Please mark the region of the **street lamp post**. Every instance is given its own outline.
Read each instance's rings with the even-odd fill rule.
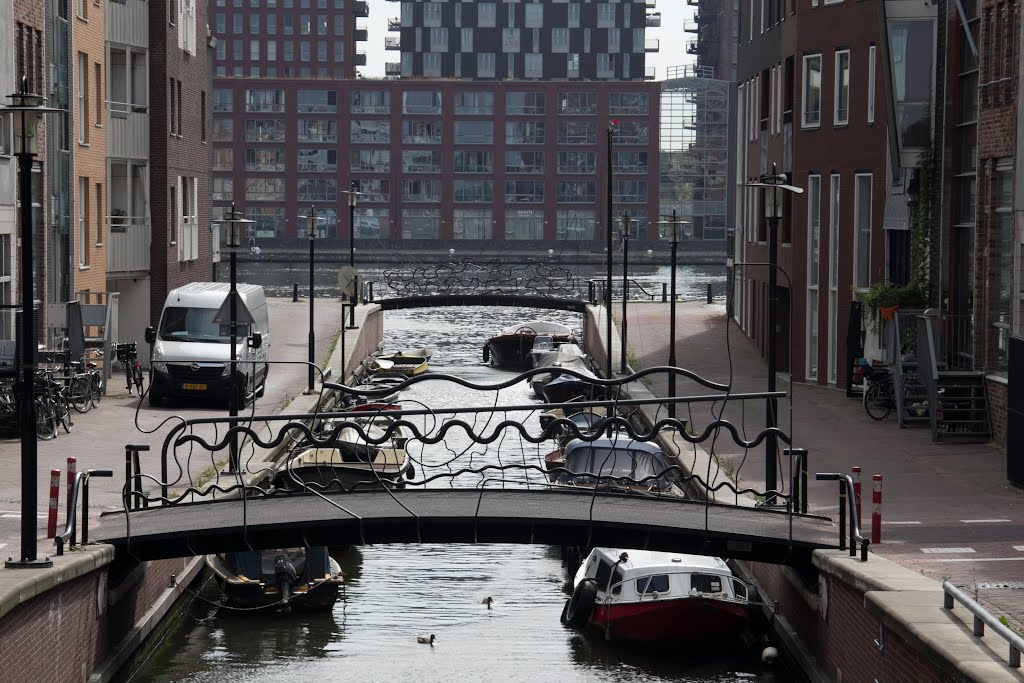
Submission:
[[[628,336],[627,329],[628,277],[628,248],[630,232],[628,211],[624,211],[622,218],[623,265],[622,278],[623,287],[622,300],[622,319],[621,323],[622,337],[622,342],[620,348],[620,372],[624,375],[627,371],[627,344]]]
[[[606,240],[607,264],[605,301],[607,318],[607,341],[608,347],[606,351],[606,372],[609,379],[612,375],[612,337],[613,333],[612,314],[612,281],[613,259],[612,254],[613,248],[612,233],[613,211],[612,153],[613,136],[618,123],[617,118],[609,121],[607,132],[606,186],[607,220]]]
[[[690,221],[678,220],[676,209],[673,209],[671,221],[661,221],[660,224],[671,226],[670,236],[671,240],[671,270],[670,279],[671,283],[670,318],[670,336],[668,364],[673,368],[677,366],[676,355],[676,288],[677,266],[677,254],[681,225],[690,225]],[[669,398],[676,398],[676,373],[670,372],[668,380],[668,390]],[[670,402],[668,408],[669,419],[675,419],[675,402]]]
[[[357,204],[357,198],[360,193],[356,189],[354,181],[350,186],[350,190],[347,192],[348,197],[350,235],[349,266],[354,268],[354,240],[355,236],[354,223],[354,215]]]
[[[227,245],[229,253],[230,273],[228,300],[229,308],[230,377],[231,377],[229,396],[229,430],[237,426],[238,404],[239,393],[237,366],[237,329],[238,315],[237,304],[239,298],[237,292],[237,251],[240,245],[242,227],[254,223],[237,211],[233,203],[229,216],[222,221],[227,225]],[[239,459],[237,433],[232,432],[230,439],[230,473],[239,473]]]
[[[32,160],[37,152],[37,127],[40,115],[50,113],[66,113],[63,109],[43,107],[44,97],[28,93],[28,80],[23,77],[20,92],[9,96],[12,104],[0,107],[0,113],[13,117],[14,140],[14,155],[18,157],[20,213],[22,315],[21,320],[21,389],[18,394],[20,422],[19,428],[21,451],[21,559],[6,561],[6,568],[38,568],[52,566],[52,560],[37,558],[37,452],[36,415],[34,399],[34,380],[36,365],[36,348],[34,308],[32,174]]]
[[[803,189],[788,184],[788,175],[777,173],[777,166],[773,163],[772,174],[762,176],[755,182],[746,185],[765,188],[765,217],[768,223],[768,292],[766,353],[768,365],[768,374],[765,425],[768,430],[777,426],[777,400],[773,395],[776,390],[776,376],[777,276],[778,246],[777,241],[778,223],[783,214],[784,192],[803,193]],[[766,492],[775,491],[777,484],[778,439],[774,432],[770,432],[766,437],[765,470]],[[775,502],[775,496],[769,492],[766,501],[769,505]]]
[[[315,288],[314,283],[314,246],[316,234],[316,221],[326,219],[316,216],[315,205],[311,205],[310,216],[299,216],[300,219],[308,219],[309,223],[308,231],[309,247],[309,320],[308,343],[308,371],[307,394],[312,394],[314,390],[315,346],[314,313]]]

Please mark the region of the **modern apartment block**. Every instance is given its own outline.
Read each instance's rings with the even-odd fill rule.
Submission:
[[[388,48],[402,51],[397,75],[406,78],[463,78],[477,80],[543,79],[548,80],[578,79],[643,80],[646,76],[645,51],[658,51],[657,41],[645,38],[648,2],[635,0],[570,2],[551,0],[531,3],[485,2],[422,2],[402,0],[400,20],[392,28],[400,33],[397,41],[389,39]]]
[[[215,217],[233,203],[255,221],[257,239],[292,239],[306,235],[297,218],[315,204],[326,218],[322,234],[348,240],[347,216],[339,222],[336,208],[347,204],[344,192],[354,186],[360,193],[355,215],[354,238],[382,240],[411,247],[433,241],[461,240],[477,249],[492,241],[570,241],[583,246],[602,238],[608,221],[605,197],[609,121],[619,120],[611,141],[615,217],[628,210],[641,239],[657,239],[657,232],[646,228],[657,214],[659,86],[646,80],[644,28],[649,1],[594,3],[486,3],[404,2],[401,18],[389,21],[388,48],[401,51],[409,70],[398,79],[329,81],[316,74],[332,73],[334,25],[342,25],[340,54],[347,54],[346,39],[365,37],[354,20],[369,13],[366,3],[333,4],[333,0],[294,0],[309,5],[308,25],[299,6],[299,24],[286,24],[280,5],[259,9],[260,26],[274,25],[273,48],[242,35],[258,12],[247,7],[223,7],[224,18],[213,23],[218,42],[213,99],[213,209]],[[495,47],[493,73],[477,70],[486,45]],[[262,60],[266,48],[277,54],[276,78],[269,78]],[[561,26],[566,30],[565,45],[552,43]],[[442,27],[453,41],[444,47]],[[573,54],[578,66],[565,70]],[[329,5],[346,14],[330,15]]]
[[[739,0],[687,0],[687,5],[696,6],[694,18],[684,26],[685,31],[694,37],[687,39],[686,52],[695,56],[696,62],[695,66],[700,70],[710,69],[716,79],[730,81],[736,80],[737,54],[739,39]]]

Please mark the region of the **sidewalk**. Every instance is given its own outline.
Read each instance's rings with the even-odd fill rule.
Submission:
[[[852,466],[861,466],[864,480],[863,527],[868,537],[871,523],[871,474],[884,476],[882,544],[872,546],[872,551],[938,581],[948,579],[977,596],[997,617],[1004,616],[1019,628],[1024,628],[1024,493],[1006,481],[1005,453],[990,444],[934,444],[928,429],[899,429],[893,417],[878,423],[867,416],[860,401],[848,399],[841,390],[791,382],[780,373],[776,388],[790,392],[793,401],[779,400],[779,425],[793,437],[794,446],[808,448],[810,467],[809,496],[811,511],[835,517],[838,511],[837,484],[813,481],[813,472],[850,472]],[[766,391],[767,365],[752,342],[733,324],[727,333],[725,305],[688,302],[677,305],[676,358],[678,365],[713,381],[727,383],[732,378],[733,392]],[[628,344],[634,370],[668,364],[670,305],[639,303],[628,308]],[[677,407],[677,418],[688,419],[698,434],[719,412],[749,438],[764,428],[764,400],[683,406]],[[729,475],[738,476],[740,484],[764,490],[764,447],[745,453],[724,430],[713,447],[724,469],[716,474],[718,483]],[[676,378],[677,395],[713,393],[689,379]],[[667,378],[660,374],[648,384],[659,397],[667,394]],[[788,461],[779,462],[780,486],[786,484]]]

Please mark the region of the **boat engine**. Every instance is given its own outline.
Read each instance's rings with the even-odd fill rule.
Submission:
[[[293,586],[298,582],[298,575],[294,566],[285,554],[275,556],[274,569],[276,583],[280,590],[283,602],[288,606]]]

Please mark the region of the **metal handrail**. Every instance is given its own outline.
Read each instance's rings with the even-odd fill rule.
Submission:
[[[944,592],[944,608],[950,610],[954,609],[954,599],[968,609],[974,615],[973,626],[973,634],[978,637],[984,636],[984,625],[990,626],[994,632],[1007,641],[1009,645],[1008,663],[1010,667],[1021,668],[1021,653],[1024,648],[1024,638],[1014,632],[990,613],[978,603],[954,585],[948,581],[944,581],[942,585]]]
[[[64,542],[70,540],[71,547],[76,546],[76,521],[75,510],[77,506],[78,494],[81,489],[83,498],[82,509],[82,544],[86,544],[88,540],[88,483],[91,476],[103,477],[113,477],[112,469],[92,469],[78,472],[75,477],[67,510],[67,519],[65,529],[63,533],[55,537],[57,548],[57,556],[63,556]]]
[[[816,480],[823,481],[839,481],[839,489],[840,503],[839,507],[840,519],[839,523],[840,543],[840,550],[846,550],[846,507],[849,507],[849,525],[850,545],[849,549],[851,557],[856,556],[856,542],[860,543],[861,561],[866,562],[868,558],[868,548],[871,542],[860,534],[858,510],[856,496],[852,495],[855,487],[851,475],[836,473],[816,473]],[[844,499],[847,504],[844,508]]]

